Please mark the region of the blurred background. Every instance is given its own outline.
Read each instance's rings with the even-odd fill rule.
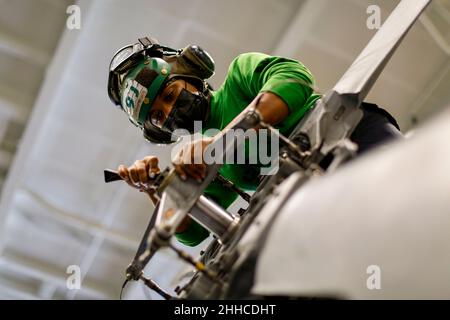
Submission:
[[[160,155],[162,169],[170,163],[169,150],[144,142],[141,134],[108,99],[106,88],[109,62],[115,51],[143,36],[155,37],[164,45],[180,48],[190,44],[200,45],[212,55],[216,63],[216,73],[210,82],[218,88],[224,79],[229,64],[239,53],[257,51],[299,59],[313,72],[321,93],[331,89],[377,30],[367,29],[367,6],[379,5],[383,22],[399,1],[395,0],[132,0],[127,1],[111,0],[0,0],[0,299],[118,299],[126,267],[133,257],[153,209],[148,197],[120,183],[108,185],[103,184],[103,168],[116,168],[120,164],[130,164],[148,154]],[[383,107],[397,117],[403,132],[408,132],[450,105],[450,0],[434,0],[410,32],[378,81],[367,100]],[[162,252],[146,269],[146,273],[172,293],[173,279],[184,266],[171,254]],[[69,290],[66,285],[68,265],[80,266],[82,279],[81,290]],[[158,299],[155,295],[140,284],[132,284],[127,289],[123,297],[137,299]],[[66,23],[71,14],[65,11],[74,4],[80,7],[80,29],[69,29]],[[206,241],[198,247],[189,250],[196,253],[206,245]]]

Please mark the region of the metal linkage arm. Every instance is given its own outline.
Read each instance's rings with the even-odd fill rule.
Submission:
[[[186,216],[192,211],[192,217],[224,241],[229,238],[230,232],[236,228],[237,220],[224,210],[215,205],[210,201],[202,196],[204,190],[212,181],[216,177],[221,166],[224,161],[208,166],[205,179],[200,183],[190,179],[183,181],[173,170],[163,183],[164,191],[162,192],[160,204],[158,208],[155,226],[149,234],[147,241],[147,249],[140,258],[142,262],[147,261],[160,248],[168,246],[171,238]],[[257,127],[261,120],[259,112],[253,108],[248,110],[233,121],[233,124],[226,129],[237,129],[247,130]],[[224,131],[220,138],[216,138],[209,148],[215,148],[215,150],[223,150],[222,155],[224,160],[227,154],[235,151],[238,146],[238,140],[235,136],[229,137]]]
[[[315,107],[299,124],[290,137],[292,141],[300,133],[309,138],[313,156],[309,159],[309,163],[317,162],[326,154],[342,145],[342,140],[348,139],[361,119],[363,113],[359,108],[397,48],[414,23],[432,0],[402,0],[383,25],[331,91],[325,94],[322,99],[317,102]]]

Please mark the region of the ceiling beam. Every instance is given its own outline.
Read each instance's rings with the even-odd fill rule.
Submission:
[[[298,52],[298,51],[307,40],[314,26],[323,14],[323,11],[326,10],[328,0],[307,0],[304,4],[300,6],[297,13],[291,21],[284,34],[278,43],[275,47],[274,54],[287,57],[294,58]]]
[[[6,294],[8,296],[13,299],[24,300],[37,300],[41,299],[38,295],[28,292],[22,289],[19,289],[9,284],[5,284],[1,282],[0,283],[0,292],[2,292],[2,294]]]
[[[410,110],[410,118],[405,129],[406,130],[412,129],[416,125],[421,123],[429,114],[435,108],[440,106],[433,105],[431,106],[427,104],[433,96],[438,87],[442,84],[445,78],[450,72],[450,57],[444,64],[443,66],[428,85],[424,88],[419,97],[412,106]]]
[[[112,225],[124,199],[128,191],[126,188],[121,188],[116,191],[115,195],[112,201],[106,202],[102,202],[102,206],[99,210],[103,212],[109,212],[102,218],[102,225],[108,228]],[[89,270],[93,264],[96,257],[98,257],[101,247],[105,239],[105,235],[101,233],[96,233],[90,245],[85,253],[81,263],[80,268],[87,274]],[[74,291],[66,293],[66,298],[70,299],[74,299],[78,292]],[[139,244],[136,244],[133,249],[133,251],[137,250]],[[145,146],[141,146],[142,150],[147,149],[147,146],[143,145]]]
[[[419,20],[425,29],[430,35],[440,49],[448,56],[450,56],[450,44],[446,39],[444,34],[442,34],[436,26],[432,19],[427,15],[422,15]],[[450,28],[450,23],[449,26]]]
[[[6,33],[0,31],[0,51],[19,58],[19,59],[27,61],[33,64],[42,68],[46,66],[49,62],[51,58],[50,53],[31,45],[23,40],[19,38]]]
[[[64,69],[68,62],[74,54],[73,50],[81,36],[82,32],[68,32],[64,32],[53,57],[52,62],[47,69],[46,78],[40,90],[31,115],[21,141],[21,146],[16,153],[14,160],[9,170],[10,171],[0,194],[0,254],[4,250],[5,240],[5,233],[4,231],[6,220],[11,208],[14,194],[17,188],[22,182],[24,172],[23,168],[25,167],[30,155],[42,129],[42,125],[48,115],[47,112],[52,105],[56,92],[60,89],[62,76],[60,71]],[[91,2],[82,1],[87,8]]]
[[[53,297],[58,287],[53,284],[49,283],[42,283],[39,288],[38,293],[39,298],[47,300],[51,300]]]
[[[5,250],[3,254],[0,258],[0,267],[23,276],[42,281],[44,283],[48,283],[53,285],[60,289],[69,291],[66,286],[66,281],[68,276],[65,269],[45,263],[10,250]],[[115,292],[106,290],[104,285],[87,278],[84,278],[82,282],[80,290],[72,290],[74,291],[78,291],[86,296],[97,299],[111,299],[115,297],[117,293]]]
[[[14,155],[9,152],[4,150],[0,150],[0,168],[8,168],[11,163]],[[3,135],[2,130],[0,127],[0,139],[1,139]],[[0,123],[1,125],[1,121]]]
[[[140,243],[132,238],[134,237],[123,234],[97,222],[85,219],[79,214],[58,208],[50,203],[42,196],[31,189],[22,187],[16,192],[15,201],[19,210],[23,212],[28,212],[30,209],[33,214],[46,219],[50,219],[69,227],[85,232],[93,236],[100,235],[107,240],[123,248],[134,252]]]
[[[25,123],[28,118],[29,111],[31,108],[32,100],[31,95],[27,94],[25,99],[24,94],[25,93],[16,91],[0,86],[0,118],[7,119],[13,119],[20,122]],[[30,104],[27,104],[27,99]]]

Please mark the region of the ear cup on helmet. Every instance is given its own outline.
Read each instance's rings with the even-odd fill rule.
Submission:
[[[185,48],[184,48],[180,56],[180,58],[184,61],[186,65],[188,65],[197,70],[197,76],[205,80],[209,78],[214,75],[215,69],[214,61],[210,55],[204,50],[200,47],[195,45],[191,45]]]
[[[184,48],[179,54],[162,57],[165,61],[172,65],[172,70],[173,74],[193,76],[202,79],[200,80],[205,80],[209,78],[214,75],[215,69],[214,61],[209,54],[198,46],[191,45]]]

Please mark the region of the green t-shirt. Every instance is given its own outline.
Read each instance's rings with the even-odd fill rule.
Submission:
[[[307,111],[313,107],[315,102],[320,96],[314,93],[311,88],[314,84],[313,76],[306,67],[297,61],[285,58],[258,53],[246,53],[240,55],[231,62],[226,79],[220,88],[212,94],[210,106],[211,110],[208,121],[204,125],[204,130],[213,128],[221,130],[225,127],[249,105],[260,92],[271,92],[279,96],[289,106],[289,116],[275,127],[283,134],[288,136]],[[224,164],[219,171],[225,177],[236,184],[239,188],[249,191],[254,191],[258,185],[259,179],[260,166],[248,164]],[[204,194],[226,209],[237,199],[237,194],[224,187],[220,183],[213,181],[205,190]],[[185,232],[176,234],[177,239],[182,243],[189,246],[195,246],[208,237],[209,232],[193,221],[189,228]]]

